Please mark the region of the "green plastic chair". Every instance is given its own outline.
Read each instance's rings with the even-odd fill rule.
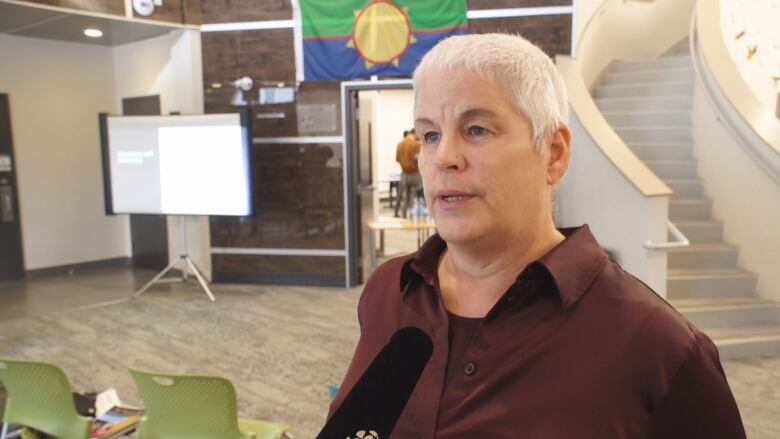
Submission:
[[[285,424],[256,420],[238,419],[235,389],[230,381],[221,377],[183,374],[172,374],[140,371],[131,368],[130,372],[139,390],[146,410],[145,415],[140,424],[140,439],[279,439],[287,436],[286,432],[289,426]]]
[[[9,424],[22,425],[64,439],[89,439],[93,420],[91,418],[83,417],[77,413],[70,384],[63,371],[57,366],[40,362],[24,360],[0,358],[0,380],[8,393],[3,418],[3,427],[0,436],[4,439]],[[29,437],[31,433],[27,430],[22,432],[23,437]]]

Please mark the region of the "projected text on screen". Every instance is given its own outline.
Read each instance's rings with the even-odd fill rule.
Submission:
[[[251,181],[250,177],[248,139],[238,113],[221,115],[108,117],[108,142],[111,198],[114,213],[184,214],[189,215],[247,215],[251,213]]]

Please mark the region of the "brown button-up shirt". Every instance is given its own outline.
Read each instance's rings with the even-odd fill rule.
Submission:
[[[449,354],[449,320],[437,287],[437,264],[447,244],[435,235],[416,253],[392,260],[380,266],[365,286],[358,308],[361,336],[349,368],[331,408],[332,413],[395,331],[405,326],[417,326],[433,339],[434,351],[394,431],[392,438],[464,439],[501,438],[745,438],[741,419],[712,342],[649,288],[609,260],[586,227],[561,231],[568,237],[539,260],[529,265],[481,322],[459,363],[460,372],[444,386]]]
[[[415,140],[411,135],[404,138],[397,146],[397,150],[396,159],[402,169],[403,173],[410,174],[414,174],[419,172],[418,163],[418,157],[421,146],[419,141]]]

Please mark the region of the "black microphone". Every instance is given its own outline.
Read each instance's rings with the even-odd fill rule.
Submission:
[[[366,370],[318,435],[316,439],[353,439],[359,437],[377,437],[381,439],[389,438],[421,375],[432,354],[433,346],[431,339],[424,331],[415,327],[407,327],[396,331]]]

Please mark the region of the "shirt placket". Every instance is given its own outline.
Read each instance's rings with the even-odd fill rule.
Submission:
[[[444,384],[449,348],[448,342],[449,324],[446,311],[440,298],[438,286],[435,275],[422,274],[423,281],[419,286],[420,291],[414,291],[423,300],[435,302],[428,305],[437,311],[433,322],[426,322],[430,325],[428,332],[432,339],[435,349],[424,375],[425,382],[418,383],[418,387],[430,389],[422,394],[416,410],[419,423],[415,430],[419,432],[416,439],[434,439],[436,435],[437,421],[441,399],[441,395]]]
[[[442,401],[457,400],[467,396],[478,385],[484,384],[484,377],[491,373],[491,344],[512,334],[511,329],[507,327],[508,321],[520,313],[528,313],[533,305],[534,299],[541,291],[544,281],[537,273],[528,273],[509,288],[478,326],[470,340],[461,360],[459,376],[455,377],[447,390],[447,394],[442,396]],[[532,330],[528,326],[525,330]]]

